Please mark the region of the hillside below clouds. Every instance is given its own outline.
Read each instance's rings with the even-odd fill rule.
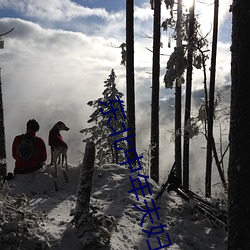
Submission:
[[[169,94],[166,98],[159,101],[160,111],[160,124],[164,124],[164,122],[171,122],[174,120],[175,114],[175,99],[174,94]],[[205,90],[201,89],[192,92],[192,108],[191,112],[195,114],[196,113],[198,113],[198,109],[199,109],[204,100],[204,91]],[[216,93],[220,93],[221,101],[220,105],[225,106],[229,106],[230,104],[230,93],[231,85],[225,85],[224,87],[216,89]],[[145,101],[140,101],[136,104],[138,105],[136,109],[139,113],[141,113],[145,114],[145,117],[151,117],[151,100],[143,100]],[[185,94],[183,91],[182,98],[182,106],[183,106],[182,110],[184,110],[185,100]]]

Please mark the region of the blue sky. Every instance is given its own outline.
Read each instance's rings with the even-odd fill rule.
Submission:
[[[13,32],[4,37],[5,47],[0,53],[0,66],[2,70],[3,93],[6,129],[8,150],[12,141],[12,135],[23,131],[24,125],[30,117],[36,118],[42,123],[40,135],[46,138],[48,129],[58,120],[64,120],[72,128],[67,135],[75,144],[82,141],[78,133],[83,127],[92,111],[86,104],[90,100],[99,98],[103,90],[103,83],[113,68],[117,76],[117,86],[121,92],[125,93],[125,67],[120,64],[121,56],[119,45],[125,41],[125,0],[84,0],[80,1],[62,0],[0,0],[0,32],[2,33],[14,27]],[[136,101],[146,101],[150,104],[151,96],[151,85],[152,53],[148,50],[152,49],[152,32],[153,11],[151,10],[149,0],[135,0],[135,67]],[[218,68],[217,72],[218,86],[230,83],[230,27],[231,15],[228,11],[231,0],[223,0],[220,5],[220,40],[218,44]],[[213,1],[209,0],[207,4],[197,4],[197,11],[204,33],[211,32],[212,27]],[[161,56],[160,99],[166,99],[170,92],[173,94],[173,90],[166,90],[163,81],[168,57]],[[203,89],[203,72],[194,72],[194,90]],[[167,45],[168,41],[167,33],[162,32],[162,44],[161,53],[170,55],[174,45],[169,49]],[[166,17],[168,13],[163,3],[162,8],[162,18]],[[137,122],[140,123],[140,113],[138,109]],[[145,137],[145,143],[148,144],[148,137]],[[207,37],[211,42],[211,34]],[[11,159],[9,150],[7,156]]]
[[[29,21],[40,24],[43,27],[77,31],[88,33],[95,30],[91,28],[88,30],[90,26],[97,28],[119,19],[120,16],[124,22],[125,12],[125,5],[126,1],[124,0],[111,1],[99,0],[80,0],[76,1],[66,0],[37,1],[31,0],[24,1],[10,0],[3,0],[0,4],[0,17],[20,18]],[[149,7],[149,2],[142,0],[135,1],[135,6],[144,6]],[[143,12],[139,14],[143,17]],[[145,16],[149,14],[147,12]]]
[[[104,8],[109,12],[116,11],[124,9],[126,4],[126,0],[118,0],[114,1],[108,0],[80,0],[76,1],[72,1],[80,5],[85,6],[91,8]],[[137,3],[141,1],[136,1]]]

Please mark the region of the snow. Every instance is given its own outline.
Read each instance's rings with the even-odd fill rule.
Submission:
[[[141,250],[150,249],[147,244],[146,240],[149,239],[151,249],[160,249],[157,239],[157,235],[153,235],[148,239],[147,234],[142,231],[142,229],[149,231],[152,226],[166,225],[165,234],[160,234],[161,243],[167,245],[168,241],[166,234],[168,232],[172,245],[163,249],[182,250],[199,250],[214,249],[219,250],[226,249],[226,245],[223,242],[226,237],[226,232],[224,228],[215,229],[211,224],[189,207],[188,203],[184,201],[173,192],[169,193],[165,192],[160,200],[154,200],[156,207],[161,207],[158,211],[160,220],[153,216],[154,224],[152,224],[148,216],[146,216],[141,227],[141,220],[144,214],[136,208],[133,204],[135,204],[139,207],[145,209],[144,199],[148,201],[149,207],[152,207],[150,200],[155,198],[159,191],[159,187],[151,180],[148,179],[152,195],[144,189],[146,194],[144,198],[141,192],[139,192],[139,202],[134,193],[128,193],[132,188],[130,176],[134,179],[137,178],[137,173],[130,173],[129,169],[117,165],[111,164],[95,168],[92,184],[91,206],[99,213],[114,217],[116,221],[116,227],[111,233],[110,244],[97,249],[110,250],[132,249]],[[29,228],[31,237],[27,236],[27,241],[32,242],[35,234],[37,240],[43,240],[47,242],[47,247],[43,245],[39,249],[71,250],[82,250],[81,244],[79,239],[76,235],[74,226],[71,222],[73,218],[72,213],[76,205],[76,193],[81,165],[76,167],[71,166],[68,173],[69,179],[69,184],[65,183],[60,167],[56,180],[58,187],[58,191],[55,190],[50,168],[40,172],[22,175],[17,175],[15,179],[8,182],[9,187],[13,186],[12,195],[21,194],[25,194],[29,199],[29,211],[43,212],[47,217],[35,227],[33,226]],[[0,249],[5,250],[12,249],[5,246],[1,248],[3,231],[0,231]],[[5,224],[11,227],[11,222]],[[36,249],[26,247],[25,249]]]

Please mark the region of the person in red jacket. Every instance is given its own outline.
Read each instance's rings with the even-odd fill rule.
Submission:
[[[12,155],[15,160],[14,174],[23,174],[36,171],[42,168],[47,158],[46,146],[42,138],[36,136],[36,132],[38,131],[40,127],[37,121],[32,119],[27,122],[27,127],[26,134],[16,136],[13,142],[12,147]]]

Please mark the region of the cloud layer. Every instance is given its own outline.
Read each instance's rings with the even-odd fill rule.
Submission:
[[[87,105],[87,101],[99,98],[103,90],[103,82],[107,79],[111,69],[114,69],[117,76],[117,88],[125,94],[125,67],[120,65],[121,57],[121,50],[117,47],[125,41],[125,10],[120,9],[116,11],[109,12],[103,8],[92,8],[67,0],[54,0],[47,3],[30,0],[25,1],[9,0],[2,0],[0,4],[0,9],[6,11],[6,17],[2,16],[0,20],[0,32],[4,32],[12,28],[15,30],[5,37],[5,48],[0,51],[1,56],[2,80],[8,160],[10,171],[13,167],[13,162],[10,151],[12,140],[16,134],[25,132],[25,125],[28,119],[33,118],[37,119],[42,127],[39,133],[47,143],[48,130],[59,120],[64,120],[71,129],[63,134],[71,149],[71,161],[74,162],[78,159],[76,155],[77,150],[83,151],[82,136],[79,132],[86,124],[86,120],[93,111]],[[147,49],[152,49],[152,39],[148,38],[152,35],[152,26],[153,12],[148,1],[141,0],[135,8],[135,68],[136,102],[146,101],[150,103],[151,97],[151,85],[152,53]],[[218,85],[230,84],[230,54],[229,49],[230,41],[222,40],[218,45]],[[161,87],[160,98],[165,100],[175,90],[166,90],[162,81],[168,56],[161,56]],[[206,28],[211,30],[211,14],[205,8],[199,11],[202,22],[207,24]],[[194,90],[203,88],[202,72],[194,72]],[[139,130],[141,124],[150,123],[149,119],[145,120],[145,114],[137,108],[137,122]],[[173,48],[167,48],[167,39],[166,34],[162,33],[163,48],[161,50],[161,54],[170,54]],[[170,147],[169,137],[166,133],[166,127],[162,128],[162,148]],[[226,28],[224,21],[230,19],[225,6],[220,14],[221,27]],[[166,157],[164,149],[161,159],[172,162],[173,150],[168,150],[170,157]],[[139,148],[145,148],[149,144],[144,140],[149,137],[144,135],[144,139],[138,138],[138,141],[144,143]],[[168,14],[165,9],[162,14],[163,18]],[[149,113],[150,104],[144,109]],[[226,0],[221,5],[230,3]]]

